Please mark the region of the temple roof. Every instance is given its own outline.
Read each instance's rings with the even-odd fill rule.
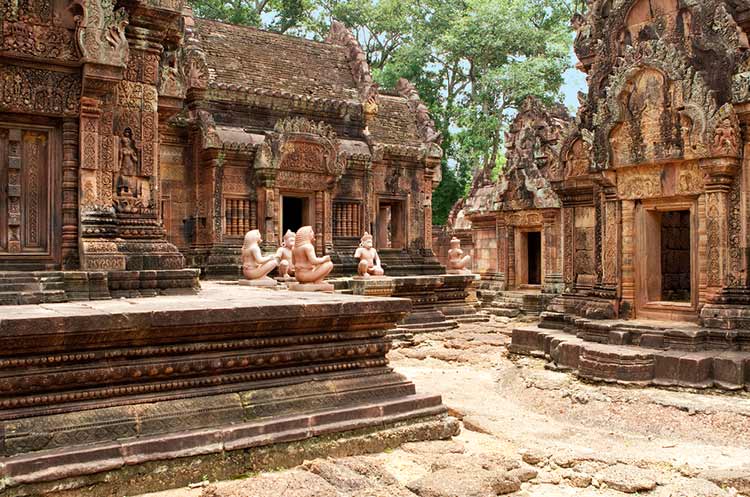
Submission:
[[[416,117],[409,107],[405,97],[386,95],[381,94],[378,105],[379,109],[377,114],[368,127],[369,131],[376,142],[386,144],[394,144],[418,147],[423,143],[419,135],[417,127]]]
[[[347,58],[346,49],[342,46],[274,33],[250,27],[234,25],[203,19],[195,19],[197,32],[201,40],[201,46],[206,55],[211,84],[236,85],[273,90],[282,90],[297,94],[351,101],[359,101],[358,90]]]

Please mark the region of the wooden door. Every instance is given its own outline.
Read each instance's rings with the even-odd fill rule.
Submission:
[[[0,193],[0,246],[0,266],[5,269],[44,269],[59,262],[56,249],[59,244],[55,238],[55,211],[53,207],[59,182],[56,174],[57,142],[55,129],[48,127],[0,124]]]

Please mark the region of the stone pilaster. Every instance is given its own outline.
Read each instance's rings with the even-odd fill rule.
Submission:
[[[729,249],[728,245],[729,237],[729,197],[732,187],[733,179],[738,169],[737,159],[708,159],[701,161],[701,167],[706,174],[705,181],[705,226],[706,233],[705,280],[704,301],[712,301],[728,283],[729,267]]]
[[[621,276],[621,286],[620,290],[621,294],[621,309],[635,309],[635,276],[634,245],[632,242],[634,235],[635,211],[635,202],[632,200],[624,200],[621,202],[622,238],[631,242],[623,244],[622,251]]]
[[[63,149],[62,172],[62,241],[61,245],[63,266],[64,269],[75,269],[79,268],[78,241],[78,185],[78,179],[79,173],[78,164],[79,129],[76,120],[66,118],[63,122],[63,136],[62,141]]]
[[[620,227],[619,202],[617,198],[617,192],[615,187],[606,187],[603,193],[603,210],[602,215],[604,222],[602,229],[602,286],[606,288],[616,288],[619,274],[619,265]]]
[[[497,275],[503,289],[507,288],[508,255],[508,229],[505,220],[502,216],[498,216],[496,220],[497,255]]]
[[[561,293],[563,289],[563,279],[560,254],[561,240],[560,215],[558,210],[545,210],[543,213],[543,230],[542,234],[544,242],[544,269],[545,273],[543,277],[543,292],[548,293]]]

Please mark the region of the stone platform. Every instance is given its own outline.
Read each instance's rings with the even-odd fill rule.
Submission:
[[[391,277],[362,279],[354,278],[347,284],[353,294],[375,296],[391,296],[411,299],[412,305],[412,312],[398,324],[395,334],[402,338],[408,338],[410,334],[450,330],[457,327],[459,322],[486,321],[488,318],[478,312],[478,304],[474,288],[478,276],[473,274],[450,275]]]
[[[104,271],[50,271],[28,272],[22,271],[0,272],[0,305],[20,305],[95,300],[104,300],[125,297],[146,297],[173,294],[192,294],[200,289],[198,269],[177,269],[172,270]]]
[[[413,384],[390,368],[385,356],[392,344],[386,333],[411,310],[409,300],[275,291],[209,283],[199,295],[4,307],[0,322],[0,488],[7,495],[50,495],[100,482],[103,496],[108,485],[122,486],[130,476],[154,464],[181,467],[165,476],[165,486],[185,485],[206,475],[205,461],[233,458],[237,474],[257,466],[257,456],[288,444],[305,442],[306,451],[317,444],[389,430],[392,443],[408,440],[450,437],[458,429],[438,397],[417,395]],[[381,443],[356,447],[361,452],[383,448]]]
[[[545,313],[541,326],[523,326],[513,330],[510,352],[544,357],[561,369],[575,371],[579,377],[589,380],[633,384],[704,389],[715,388],[726,390],[750,390],[750,334],[705,328],[689,323],[619,320],[592,320],[581,318],[566,318],[555,313]]]

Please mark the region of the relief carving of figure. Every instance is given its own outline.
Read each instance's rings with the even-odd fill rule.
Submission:
[[[361,239],[360,245],[355,252],[354,257],[359,260],[358,267],[358,275],[363,278],[368,278],[371,276],[383,276],[384,272],[377,251],[373,246],[373,237],[369,233],[365,232]]]
[[[276,252],[276,257],[279,261],[279,275],[281,278],[288,279],[295,274],[294,267],[292,263],[292,252],[295,246],[295,240],[296,234],[290,230],[287,230],[286,234],[284,235],[282,244]]]
[[[117,183],[117,196],[127,196],[138,197],[138,151],[130,128],[125,128],[123,135],[120,139],[119,164],[119,175]]]
[[[714,150],[730,154],[734,154],[737,152],[738,148],[737,138],[734,131],[734,127],[730,118],[726,117],[717,125],[714,137]]]
[[[471,255],[464,255],[463,251],[460,247],[460,239],[453,237],[450,242],[449,258],[448,263],[448,274],[471,274],[471,271],[467,267],[471,262]]]
[[[245,236],[241,254],[242,258],[242,268],[244,277],[248,280],[267,280],[274,281],[266,276],[279,265],[278,259],[274,256],[263,257],[259,244],[262,240],[260,231],[256,229],[248,232]],[[276,282],[273,282],[274,287]]]
[[[314,245],[315,235],[311,226],[306,226],[299,229],[296,233],[294,250],[292,250],[293,258],[293,265],[295,269],[295,277],[298,282],[304,284],[319,284],[323,283],[323,279],[332,271],[334,266],[331,260],[330,256],[326,255],[320,258],[316,256]]]

